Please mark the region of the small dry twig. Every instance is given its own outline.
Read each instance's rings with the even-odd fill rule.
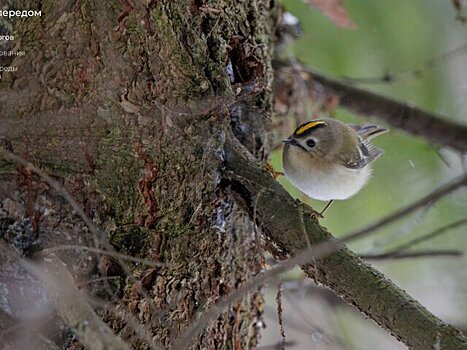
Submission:
[[[283,350],[285,349],[286,339],[284,326],[283,317],[282,293],[283,286],[281,281],[277,286],[277,292],[276,296],[277,310],[278,320],[280,328],[281,337],[282,343],[280,348],[278,349]]]

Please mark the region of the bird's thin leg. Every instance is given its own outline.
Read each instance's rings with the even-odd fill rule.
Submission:
[[[323,215],[326,210],[330,207],[333,202],[333,200],[330,200],[324,208],[319,214],[321,217],[325,217]]]

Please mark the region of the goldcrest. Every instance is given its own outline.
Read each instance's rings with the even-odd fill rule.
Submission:
[[[326,118],[318,120],[314,120],[301,125],[284,141],[283,162],[284,174],[291,183],[311,198],[324,201],[341,200],[346,199],[356,194],[367,182],[371,175],[371,163],[383,154],[382,150],[372,145],[369,140],[386,132],[385,128],[372,124],[352,125],[333,119]]]

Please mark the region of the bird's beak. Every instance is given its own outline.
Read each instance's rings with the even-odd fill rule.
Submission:
[[[290,137],[287,139],[281,141],[287,145],[288,145],[292,146],[297,147],[306,152],[307,150],[298,142],[294,139]]]
[[[297,144],[296,140],[292,139],[293,138],[289,138],[281,141],[284,143],[290,145],[297,145]]]

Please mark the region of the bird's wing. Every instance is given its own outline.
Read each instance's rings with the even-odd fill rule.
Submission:
[[[353,169],[359,169],[364,167],[374,161],[381,156],[384,152],[380,149],[374,146],[367,140],[359,137],[358,143],[359,143],[358,151],[360,152],[356,153],[350,158],[345,160],[343,165],[348,168]]]
[[[375,124],[365,123],[364,124],[358,125],[350,125],[357,133],[362,139],[367,140],[371,139],[382,134],[387,132],[389,130]]]

